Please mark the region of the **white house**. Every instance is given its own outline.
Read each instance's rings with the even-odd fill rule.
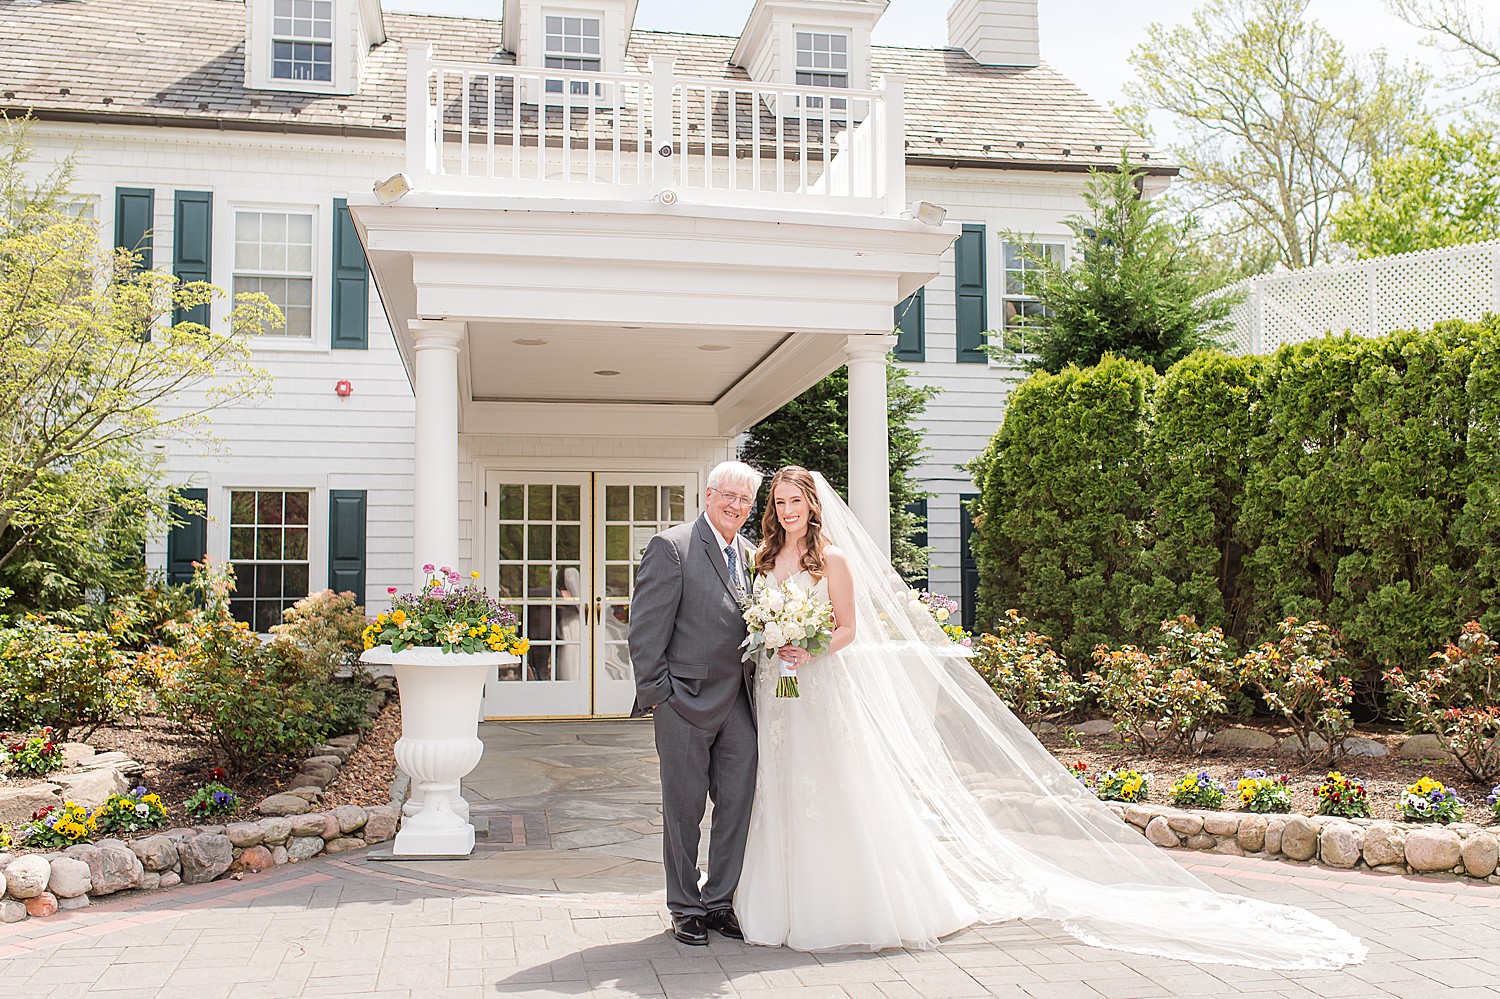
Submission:
[[[1067,250],[1061,218],[1078,210],[1088,168],[1113,166],[1126,146],[1160,186],[1174,173],[1143,142],[1038,58],[1037,0],[957,0],[949,14],[950,47],[910,50],[869,44],[886,0],[756,0],[738,38],[633,30],[635,0],[496,0],[496,20],[384,13],[376,0],[15,0],[0,6],[1,107],[35,114],[40,161],[78,153],[77,186],[109,244],[141,249],[148,265],[276,300],[288,324],[252,345],[275,396],[217,414],[224,455],[169,452],[170,473],[206,503],[208,516],[173,532],[149,557],[176,575],[205,553],[237,564],[236,612],[263,628],[309,589],[356,589],[373,608],[428,561],[473,571],[515,608],[534,647],[528,663],[489,685],[486,712],[511,717],[621,715],[633,689],[625,644],[635,561],[652,532],[695,514],[707,468],[733,454],[736,436],[842,364],[849,364],[851,505],[878,538],[889,524],[883,368],[891,348],[917,381],[944,389],[927,414],[931,586],[973,600],[964,568],[960,499],[971,488],[961,468],[997,427],[1010,373],[984,356],[984,335],[1036,307],[1018,294],[1009,230]]]

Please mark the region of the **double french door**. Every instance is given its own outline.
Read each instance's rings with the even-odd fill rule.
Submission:
[[[652,534],[698,515],[696,476],[690,473],[579,473],[492,471],[486,477],[485,509],[490,527],[482,571],[487,589],[515,614],[531,648],[520,665],[501,667],[486,685],[484,715],[493,718],[618,716],[628,714],[634,702],[634,681],[628,649],[631,601],[640,558]]]

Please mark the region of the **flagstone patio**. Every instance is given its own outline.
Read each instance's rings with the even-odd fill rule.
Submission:
[[[489,830],[470,859],[444,862],[377,861],[367,850],[280,867],[261,875],[111,899],[86,909],[0,927],[0,995],[181,999],[371,996],[381,999],[748,996],[752,999],[899,999],[997,996],[1021,999],[1139,999],[1180,997],[1500,997],[1500,888],[1480,882],[1337,870],[1257,859],[1182,853],[1183,864],[1217,889],[1310,908],[1361,936],[1371,946],[1368,963],[1336,973],[1268,972],[1123,955],[1081,945],[1047,922],[979,926],[954,935],[935,951],[821,955],[752,947],[713,935],[708,948],[684,948],[668,936],[660,875],[656,779],[650,725],[640,721],[483,725],[487,753],[465,790]]]

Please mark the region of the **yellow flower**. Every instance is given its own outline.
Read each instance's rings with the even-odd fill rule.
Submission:
[[[399,608],[392,612],[391,613],[391,619],[399,626],[404,625],[407,619],[407,615],[403,609]]]
[[[477,571],[472,571],[470,575],[472,579],[479,579],[481,574]]]

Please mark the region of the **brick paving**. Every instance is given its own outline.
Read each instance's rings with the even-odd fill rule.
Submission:
[[[1216,888],[1313,909],[1366,939],[1369,962],[1337,973],[1268,972],[1137,957],[1082,946],[1048,923],[1019,922],[966,929],[933,951],[821,956],[749,946],[714,936],[708,948],[685,948],[669,938],[657,867],[644,855],[658,844],[649,812],[650,782],[640,783],[649,754],[649,730],[639,725],[485,726],[488,751],[470,791],[476,814],[488,814],[498,834],[467,861],[423,864],[378,862],[365,853],[325,857],[236,880],[116,898],[81,911],[0,927],[0,996],[50,997],[339,997],[684,997],[721,996],[895,999],[995,996],[1037,999],[1146,999],[1159,996],[1500,998],[1500,888],[1459,880],[1346,872],[1265,860],[1182,854],[1182,861]]]

